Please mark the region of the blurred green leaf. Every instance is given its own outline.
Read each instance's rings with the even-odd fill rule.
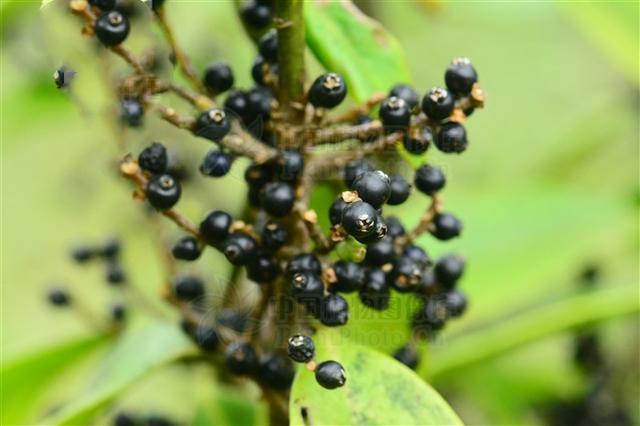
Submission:
[[[184,335],[176,324],[159,322],[151,324],[128,331],[120,339],[101,365],[97,369],[96,375],[90,381],[86,389],[82,392],[66,406],[46,420],[46,424],[85,424],[103,407],[129,386],[154,369],[195,352],[195,348],[192,342]]]
[[[300,368],[293,385],[290,400],[290,420],[292,425],[335,425],[339,424],[368,425],[459,425],[461,421],[440,395],[424,382],[412,371],[392,358],[344,339],[338,331],[324,329],[319,332],[314,339],[317,347],[317,360],[335,360],[341,363],[346,370],[347,382],[342,388],[331,390],[324,389],[316,381],[313,373]]]
[[[258,406],[253,401],[234,392],[221,392],[216,392],[215,399],[206,405],[199,407],[191,423],[194,426],[206,426],[222,424],[258,425],[262,419],[259,419]]]
[[[516,315],[512,315],[498,320],[480,329],[472,330],[458,337],[450,336],[446,344],[433,347],[429,364],[423,362],[421,374],[440,375],[465,365],[495,356],[525,344],[558,332],[620,316],[633,314],[640,312],[640,303],[637,286],[633,284],[578,294],[559,301],[547,304]]]
[[[591,42],[595,45],[614,67],[624,74],[629,81],[637,86],[640,86],[640,75],[638,71],[638,16],[640,12],[638,2],[618,1],[616,2],[555,2],[559,6]]]
[[[90,336],[64,343],[52,348],[42,351],[3,367],[0,372],[2,379],[2,387],[8,392],[3,392],[0,408],[0,424],[26,424],[35,415],[34,406],[47,386],[68,367],[95,348],[106,339],[102,336]]]
[[[401,45],[381,24],[365,15],[350,1],[327,0],[323,1],[305,2],[305,19],[307,44],[318,60],[327,70],[336,72],[342,75],[347,83],[348,93],[358,102],[364,101],[375,93],[386,93],[396,83],[409,83],[411,78]]]

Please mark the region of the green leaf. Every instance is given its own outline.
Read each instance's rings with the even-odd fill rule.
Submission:
[[[264,404],[259,404],[244,395],[230,389],[221,388],[216,389],[214,399],[206,404],[201,405],[196,412],[191,424],[194,426],[206,426],[220,424],[238,424],[247,426],[252,425],[264,424],[268,416]]]
[[[348,92],[358,102],[362,102],[376,93],[386,93],[394,84],[402,82],[409,83],[411,79],[402,48],[398,41],[377,22],[364,14],[349,1],[327,0],[305,2],[305,24],[307,44],[315,56],[326,69],[341,74],[347,83]]]
[[[0,372],[2,379],[2,387],[9,391],[3,393],[0,405],[0,424],[27,424],[35,414],[35,405],[47,386],[75,362],[95,348],[105,340],[103,336],[90,336],[64,343],[52,348],[42,351],[3,367]]]
[[[422,373],[432,375],[441,375],[457,368],[495,356],[525,344],[562,331],[624,315],[637,314],[640,310],[640,301],[637,296],[637,285],[627,285],[579,294],[522,313],[499,320],[484,327],[456,337],[451,335],[445,344],[433,347],[429,364],[423,363]]]
[[[66,406],[46,420],[46,424],[85,424],[103,407],[117,397],[119,393],[154,369],[195,352],[193,345],[174,323],[153,323],[127,332],[120,340],[106,358],[84,390]]]
[[[322,361],[330,359],[340,362],[346,370],[347,381],[344,387],[332,390],[323,389],[315,380],[313,373],[301,368],[296,376],[291,393],[290,402],[290,420],[292,425],[419,425],[461,425],[461,421],[440,395],[422,380],[412,371],[392,358],[344,339],[338,331],[330,330],[322,330],[314,338],[317,348],[317,360]]]

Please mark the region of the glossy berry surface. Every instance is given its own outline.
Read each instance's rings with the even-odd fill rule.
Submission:
[[[151,177],[146,185],[145,194],[147,199],[152,206],[159,210],[164,210],[169,209],[175,205],[179,201],[181,194],[181,188],[180,183],[169,174],[160,174]]]
[[[116,6],[116,0],[88,0],[89,4],[98,8],[102,10],[103,11],[108,11],[114,9]]]
[[[454,122],[449,122],[444,124],[443,124],[438,133],[435,143],[436,147],[441,151],[447,153],[460,153],[466,150],[468,143],[465,127],[462,124]]]
[[[406,134],[403,140],[403,145],[406,150],[410,153],[416,155],[424,154],[428,149],[434,141],[434,137],[433,132],[428,126],[423,129],[417,135],[413,132]]]
[[[206,111],[200,114],[196,121],[195,130],[196,135],[214,141],[218,141],[228,134],[230,130],[230,124],[226,113],[220,109],[215,108],[208,111]]]
[[[439,121],[448,118],[453,111],[455,101],[453,95],[447,90],[443,88],[434,87],[425,95],[422,101],[422,111],[431,119]]]
[[[172,253],[175,258],[181,260],[189,261],[193,261],[199,258],[201,254],[201,249],[198,242],[196,238],[189,236],[185,236],[178,240],[172,249]]]
[[[448,89],[455,95],[468,95],[471,91],[474,83],[478,82],[478,75],[468,58],[461,57],[453,60],[445,71],[445,82]]]
[[[387,227],[387,235],[392,238],[396,238],[406,234],[406,231],[402,224],[397,217],[393,216],[387,216],[385,220]]]
[[[228,213],[217,210],[209,213],[202,221],[199,226],[199,231],[209,244],[217,245],[223,242],[229,234],[230,227],[233,221],[232,217]]]
[[[372,268],[368,271],[366,280],[363,286],[359,291],[359,297],[361,302],[368,307],[377,310],[384,310],[388,308],[390,300],[390,290],[387,281],[387,277],[384,271],[378,268]]]
[[[413,345],[405,345],[394,352],[393,356],[395,359],[411,369],[415,369],[419,362],[419,357],[418,353],[416,349]]]
[[[395,252],[393,239],[389,236],[388,236],[379,241],[368,245],[366,250],[365,261],[368,264],[379,266],[392,262],[395,257]]]
[[[394,263],[392,270],[389,273],[389,281],[395,290],[402,293],[413,291],[418,285],[422,277],[422,268],[415,260],[404,256],[398,258]]]
[[[221,150],[212,150],[207,153],[200,167],[200,171],[203,175],[211,177],[223,177],[230,171],[232,163],[232,157],[228,154]]]
[[[295,362],[302,363],[306,363],[312,360],[314,356],[315,352],[315,346],[313,341],[310,337],[302,335],[293,335],[288,340],[288,354],[289,358]]]
[[[47,296],[48,300],[51,305],[60,307],[69,305],[71,302],[71,298],[69,294],[65,290],[61,289],[54,289],[49,292]]]
[[[263,206],[266,212],[275,217],[282,217],[288,215],[292,210],[295,200],[295,193],[293,188],[290,184],[282,182],[273,182],[265,185],[263,192]]]
[[[431,265],[431,260],[425,251],[425,250],[418,246],[413,244],[405,247],[402,255],[407,258],[412,259],[419,267],[424,268]]]
[[[347,323],[349,316],[349,309],[347,301],[341,296],[337,294],[328,294],[321,300],[318,314],[318,318],[324,325],[333,327],[334,326],[341,326]]]
[[[261,56],[268,62],[272,63],[276,63],[278,59],[278,39],[276,30],[272,29],[262,36],[259,41],[258,45],[258,49]]]
[[[419,95],[410,85],[400,84],[393,87],[389,93],[389,97],[394,96],[404,100],[407,104],[410,109],[413,110],[417,107],[420,101]]]
[[[467,307],[467,299],[465,295],[455,289],[444,294],[444,302],[446,306],[448,314],[452,317],[457,317],[463,314]]]
[[[312,273],[304,272],[293,274],[291,281],[291,295],[297,302],[306,305],[311,311],[315,312],[319,306],[319,304],[324,294],[324,285],[320,277]]]
[[[180,300],[190,302],[202,298],[205,292],[204,285],[201,279],[192,275],[178,275],[173,281],[172,286],[175,297]]]
[[[402,99],[393,95],[392,97],[388,98],[381,104],[379,112],[380,119],[382,122],[386,131],[391,132],[405,130],[409,126],[411,114],[408,104]]]
[[[223,252],[229,262],[235,265],[246,265],[254,259],[258,249],[257,242],[251,236],[237,232],[228,236],[224,243]]]
[[[229,92],[224,103],[224,109],[227,114],[230,117],[239,119],[246,123],[251,120],[251,116],[248,95],[244,90],[234,90]]]
[[[252,0],[248,0],[241,11],[241,18],[246,25],[253,28],[262,28],[268,25],[272,22],[272,9],[269,5],[262,1]]]
[[[363,236],[358,235],[354,235],[357,241],[367,245],[377,242],[384,238],[387,234],[387,227],[385,221],[383,217],[380,213],[377,213],[375,221],[375,225],[373,231],[367,235]]]
[[[433,222],[433,226],[430,232],[435,237],[440,240],[448,240],[456,237],[460,235],[462,231],[462,222],[450,213],[443,213],[436,216]]]
[[[278,353],[269,353],[260,358],[259,373],[260,380],[268,387],[274,389],[283,390],[289,388],[292,384],[295,373],[294,367],[291,361],[286,357]]]
[[[349,293],[357,290],[364,285],[366,277],[364,268],[361,265],[354,262],[338,261],[333,266],[336,278],[336,282],[331,284],[330,291],[339,292]]]
[[[205,68],[203,79],[203,83],[207,89],[214,93],[221,93],[230,89],[234,83],[234,76],[230,66],[226,63],[222,62],[217,62],[209,65]]]
[[[310,253],[303,253],[295,256],[290,260],[287,266],[287,272],[292,275],[301,272],[308,272],[313,274],[320,275],[322,271],[322,266],[319,259],[314,255]]]
[[[342,225],[347,232],[357,238],[365,238],[373,233],[376,228],[378,214],[375,208],[366,202],[360,201],[355,201],[346,206],[343,212]]]
[[[390,194],[386,204],[391,205],[399,205],[404,203],[408,199],[411,192],[411,186],[402,176],[398,175],[393,175],[390,179]]]
[[[138,165],[144,170],[153,174],[159,174],[164,172],[167,170],[168,160],[167,151],[163,144],[155,142],[143,149],[138,156]]]
[[[322,75],[315,80],[310,87],[308,97],[310,102],[314,107],[329,108],[333,108],[339,105],[345,98],[347,94],[347,90],[346,85],[342,77],[335,73],[328,73]]]
[[[287,230],[280,222],[271,221],[267,222],[263,228],[261,235],[261,240],[263,247],[269,250],[276,250],[283,246],[287,241],[289,236]]]
[[[130,25],[127,17],[119,11],[113,10],[99,16],[95,23],[94,31],[98,40],[106,46],[116,46],[123,42],[128,36],[130,29]]]
[[[280,269],[277,262],[273,258],[273,257],[265,253],[259,253],[247,266],[247,275],[249,279],[259,283],[267,283],[273,281],[278,276]]]
[[[454,255],[447,255],[440,258],[435,264],[434,271],[436,278],[439,284],[446,289],[452,289],[456,283],[462,276],[464,272],[465,264],[464,260],[461,256],[453,254]]]
[[[259,367],[259,359],[253,347],[247,342],[238,341],[230,344],[225,351],[225,364],[231,373],[237,375],[251,375],[257,372]]]
[[[344,170],[344,174],[343,178],[344,182],[347,187],[351,187],[355,179],[361,174],[369,171],[373,171],[373,167],[365,160],[355,160],[348,163]]]
[[[341,196],[338,196],[334,202],[331,205],[329,209],[329,218],[332,225],[340,224],[342,217],[344,209],[348,205]]]
[[[413,322],[414,327],[425,332],[432,332],[437,331],[443,328],[449,316],[448,310],[444,302],[440,297],[435,299],[428,299],[418,311],[415,316]]]
[[[388,175],[381,171],[372,171],[368,172],[364,172],[355,178],[352,184],[352,189],[356,191],[361,199],[375,208],[380,208],[388,199],[391,192],[390,179]]]
[[[304,159],[301,153],[295,150],[283,150],[277,159],[274,165],[275,170],[274,171],[275,178],[281,181],[295,181],[299,179],[304,169]]]
[[[444,174],[440,168],[427,164],[418,168],[415,173],[414,182],[415,185],[418,190],[428,195],[431,195],[441,190],[445,186],[446,180]]]
[[[344,369],[341,364],[335,361],[326,361],[321,363],[316,367],[315,374],[316,381],[323,387],[327,389],[333,389],[344,386],[346,382],[346,374]]]

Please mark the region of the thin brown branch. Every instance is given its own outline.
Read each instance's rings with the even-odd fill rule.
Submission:
[[[346,123],[351,122],[362,116],[370,114],[372,110],[387,97],[383,94],[379,93],[374,95],[370,98],[363,104],[357,106],[347,111],[340,115],[333,117],[329,117],[324,120],[325,124],[329,124]]]
[[[443,205],[443,201],[442,196],[438,193],[434,193],[431,198],[431,204],[421,217],[419,223],[403,238],[399,240],[400,245],[405,245],[414,241],[423,234],[428,231],[435,217],[442,211]]]
[[[121,44],[120,45],[114,46],[110,48],[112,52],[124,59],[137,73],[142,75],[146,73],[144,66],[140,60],[127,48]]]
[[[375,119],[374,121],[360,125],[344,126],[320,129],[316,131],[311,142],[312,145],[333,144],[340,143],[350,139],[366,140],[381,135],[383,131],[383,127],[381,122]]]

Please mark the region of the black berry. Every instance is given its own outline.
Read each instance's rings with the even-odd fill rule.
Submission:
[[[213,351],[219,346],[220,338],[216,330],[209,326],[202,324],[196,326],[192,333],[192,337],[195,343],[203,350],[208,352]]]
[[[383,171],[371,171],[369,172],[365,172],[356,177],[352,185],[353,190],[357,191],[359,197],[364,201],[368,203],[375,208],[379,208],[386,202],[389,197],[391,192],[390,179]]]
[[[394,96],[404,100],[412,111],[418,106],[420,101],[419,94],[411,87],[407,85],[403,84],[399,84],[394,86],[389,93],[389,97]]]
[[[251,120],[251,115],[248,96],[246,92],[242,90],[233,90],[228,94],[226,99],[224,103],[224,110],[232,117],[236,117],[240,119],[246,123]]]
[[[267,249],[272,250],[277,250],[281,247],[287,242],[288,238],[288,233],[286,229],[282,224],[278,222],[271,221],[266,223],[262,230],[261,237],[262,246]]]
[[[439,121],[443,120],[449,117],[453,111],[455,101],[453,95],[445,89],[437,87],[434,87],[425,95],[422,101],[422,110],[431,119]]]
[[[412,132],[406,134],[403,140],[403,146],[408,152],[412,154],[419,155],[427,151],[427,150],[434,141],[434,137],[431,128],[425,126],[417,135]]]
[[[143,118],[144,114],[144,110],[142,105],[138,99],[129,97],[124,97],[126,98],[121,99],[120,106],[120,118],[123,123],[131,127],[139,127],[142,123]]]
[[[261,164],[253,163],[249,165],[245,171],[244,177],[246,182],[252,187],[256,188],[260,188],[270,181],[273,177],[273,171],[269,164]]]
[[[302,335],[294,335],[288,339],[288,354],[289,358],[295,362],[306,363],[312,360],[314,356],[315,352],[315,346],[312,339],[310,337]]]
[[[390,194],[386,204],[393,205],[399,205],[405,202],[409,197],[411,190],[411,186],[401,175],[395,175],[390,178]]]
[[[454,122],[449,122],[444,124],[443,124],[438,133],[435,143],[436,147],[441,151],[447,153],[460,153],[466,150],[468,144],[465,127],[462,124]]]
[[[200,170],[203,175],[213,177],[221,177],[226,175],[230,171],[232,163],[232,156],[221,150],[212,150],[207,153],[200,167]]]
[[[434,268],[434,272],[438,283],[444,288],[448,290],[453,288],[464,272],[465,263],[463,257],[454,254],[450,255],[444,256],[437,261]]]
[[[445,186],[446,180],[444,174],[440,168],[427,164],[418,168],[415,173],[414,183],[417,189],[426,194],[431,195],[441,190]]]
[[[276,261],[269,255],[265,253],[259,253],[247,266],[247,275],[249,279],[259,283],[265,283],[273,281],[278,276],[280,269]]]
[[[126,277],[123,270],[117,262],[111,261],[107,263],[106,278],[107,282],[112,285],[120,285],[126,281]]]
[[[347,164],[347,165],[344,169],[344,182],[347,187],[351,187],[355,179],[361,174],[369,171],[373,171],[373,167],[369,163],[364,160],[354,160]]]
[[[387,132],[403,130],[406,130],[410,123],[411,114],[410,109],[406,102],[403,99],[393,96],[388,98],[380,105],[379,116]]]
[[[203,79],[204,86],[213,93],[221,93],[230,89],[234,83],[234,76],[229,64],[222,62],[216,62],[207,66],[204,72]]]
[[[397,217],[393,216],[388,216],[385,220],[387,227],[387,235],[392,238],[396,238],[406,234],[406,232],[403,226]]]
[[[215,108],[208,111],[206,111],[200,114],[196,121],[195,130],[196,135],[214,141],[218,141],[224,137],[230,130],[230,124],[226,113],[220,109]]]
[[[265,185],[263,195],[263,206],[266,212],[275,217],[283,217],[290,213],[293,207],[295,200],[295,193],[293,188],[290,184],[282,182],[273,182]]]
[[[321,363],[316,367],[315,374],[316,381],[323,387],[327,389],[334,389],[343,386],[346,382],[346,374],[342,365],[335,361],[326,361]]]
[[[126,309],[124,305],[120,304],[116,304],[111,307],[111,319],[115,322],[121,322],[125,320],[126,314]]]
[[[407,246],[403,251],[403,256],[411,259],[418,264],[419,267],[424,268],[431,265],[431,259],[424,250],[420,247],[412,244]]]
[[[413,259],[408,257],[402,256],[395,260],[392,270],[389,273],[389,280],[392,286],[399,292],[403,293],[415,290],[422,278],[422,269],[418,263]]]
[[[261,56],[268,62],[272,63],[276,63],[278,59],[278,41],[277,32],[274,28],[260,38],[258,45],[258,49]]]
[[[342,220],[342,225],[347,232],[357,238],[365,238],[373,234],[376,229],[377,219],[378,214],[375,208],[366,202],[360,201],[356,201],[351,203],[350,203],[344,208]]]
[[[228,261],[234,265],[247,265],[253,258],[254,260],[258,248],[257,243],[251,236],[237,232],[228,236],[224,243],[223,251]]]
[[[162,144],[155,142],[149,146],[142,150],[138,157],[138,165],[144,170],[154,174],[162,173],[166,171],[168,162],[168,158],[166,149]]]
[[[96,20],[94,29],[96,36],[100,42],[107,46],[115,46],[123,42],[127,37],[130,30],[130,25],[127,17],[118,11],[112,10],[107,13],[101,14]]]
[[[324,294],[324,285],[320,277],[312,273],[303,272],[301,273],[296,273],[291,280],[291,295],[297,302],[305,305],[313,312],[317,312],[318,306]]]
[[[262,28],[270,24],[272,20],[272,8],[263,1],[249,0],[241,10],[241,18],[246,25],[253,28]]]
[[[200,234],[206,239],[208,243],[214,245],[221,244],[229,234],[229,230],[233,220],[231,216],[227,213],[222,211],[217,210],[209,213],[202,221],[199,226]]]
[[[448,240],[453,238],[459,236],[462,231],[462,222],[450,213],[443,213],[438,215],[434,219],[432,228],[430,231],[433,236],[440,240]]]
[[[386,273],[378,268],[371,268],[368,272],[364,286],[360,289],[359,294],[360,300],[364,305],[376,310],[384,310],[388,308],[390,299],[390,290],[387,281]]]
[[[456,95],[462,96],[467,95],[471,92],[474,83],[478,82],[478,75],[468,58],[460,57],[453,60],[448,67],[445,73],[445,82],[449,90]]]
[[[257,372],[259,367],[259,362],[258,357],[253,347],[249,343],[243,342],[235,342],[230,344],[225,351],[225,364],[231,373],[237,375],[251,375]]]
[[[270,119],[273,100],[273,97],[271,93],[268,89],[261,87],[255,87],[247,93],[248,124],[251,130],[257,132],[262,132],[263,130],[261,126],[262,123]],[[265,136],[264,135],[256,134],[259,136]],[[258,119],[263,121],[254,121]]]
[[[303,253],[295,256],[290,260],[287,266],[287,272],[292,275],[301,272],[308,272],[316,275],[320,275],[322,271],[322,266],[319,260],[315,255],[308,253]]]
[[[333,291],[349,293],[357,290],[365,284],[365,271],[362,266],[354,262],[338,261],[333,266],[336,278],[336,282],[331,285],[330,289]]]
[[[456,290],[452,290],[444,294],[444,302],[446,306],[448,313],[451,317],[457,317],[463,314],[466,309],[467,305],[467,300],[465,296],[460,292]]]
[[[419,362],[419,358],[418,353],[415,347],[411,344],[407,344],[394,352],[393,357],[398,361],[405,365],[411,369],[415,369]]]
[[[260,358],[259,375],[261,381],[267,386],[274,389],[281,390],[289,388],[292,384],[295,373],[294,367],[291,361],[286,357],[278,353],[269,353]]]
[[[181,192],[181,188],[180,183],[169,174],[159,174],[150,178],[146,186],[145,193],[147,199],[152,206],[159,210],[164,210],[169,209],[175,205],[180,198]]]
[[[195,260],[199,258],[201,254],[201,249],[198,242],[196,238],[189,236],[185,236],[178,240],[172,249],[172,253],[175,258],[182,260],[191,261]]]
[[[342,77],[335,73],[327,73],[320,76],[314,81],[309,90],[308,98],[310,103],[315,107],[328,108],[333,108],[340,104],[346,97],[347,91],[346,85]]]
[[[67,291],[63,289],[54,289],[50,291],[47,296],[49,303],[53,305],[58,307],[67,306],[71,303],[71,298]]]
[[[367,245],[366,251],[365,262],[372,265],[381,266],[394,260],[395,254],[393,239],[389,236],[377,242]]]
[[[296,181],[301,175],[304,168],[304,159],[301,153],[295,150],[283,150],[275,163],[275,178],[281,181]]]
[[[192,275],[180,275],[173,279],[172,287],[174,295],[177,299],[188,302],[200,299],[204,296],[205,291],[204,284],[201,279]]]
[[[417,312],[413,320],[413,326],[419,330],[427,332],[433,332],[443,328],[447,319],[449,318],[448,308],[441,298],[427,299],[422,307]]]
[[[227,308],[220,311],[216,317],[216,322],[218,326],[224,327],[234,331],[238,333],[242,333],[246,328],[250,316],[248,313],[235,310],[233,309]]]
[[[341,223],[344,208],[348,205],[341,196],[338,196],[334,202],[331,205],[329,209],[329,215],[330,221],[332,225],[336,225]]]
[[[369,235],[363,236],[354,235],[354,238],[360,242],[367,245],[377,242],[384,238],[387,234],[387,227],[383,217],[379,212],[376,216],[374,229]]]
[[[325,326],[341,326],[347,323],[349,316],[349,309],[347,301],[341,296],[337,294],[332,294],[330,293],[321,300],[318,313],[317,312],[318,318]]]
[[[89,0],[89,4],[98,8],[102,10],[103,11],[108,11],[114,9],[116,5],[116,0]]]
[[[85,246],[76,246],[72,251],[71,256],[74,261],[80,264],[85,263],[92,259],[97,254],[96,250],[91,247]]]

